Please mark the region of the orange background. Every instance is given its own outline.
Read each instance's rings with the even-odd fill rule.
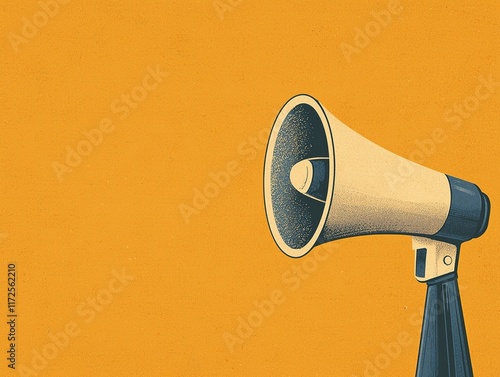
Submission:
[[[490,197],[493,208],[489,229],[481,238],[463,245],[459,279],[474,371],[477,376],[494,376],[500,373],[500,333],[498,225],[500,86],[455,130],[442,116],[447,111],[473,94],[481,76],[499,81],[499,2],[402,2],[403,10],[348,62],[339,47],[342,42],[352,44],[356,27],[363,28],[374,18],[369,12],[387,9],[387,2],[319,1],[232,1],[219,16],[212,0],[159,2],[70,1],[16,52],[7,35],[22,33],[23,16],[30,20],[41,8],[34,0],[2,4],[0,102],[1,233],[0,286],[0,318],[6,318],[7,263],[17,262],[17,364],[32,368],[32,358],[51,342],[49,335],[62,332],[68,323],[76,323],[80,332],[36,373],[41,376],[363,376],[366,363],[384,360],[382,344],[396,342],[400,333],[407,333],[410,341],[379,375],[414,376],[425,287],[415,281],[410,237],[376,236],[347,239],[317,249],[331,252],[296,288],[282,279],[315,255],[296,260],[285,257],[274,244],[266,223],[262,194],[262,175],[266,132],[283,103],[297,93],[310,93],[345,124],[380,145],[407,158],[417,147],[416,141],[430,138],[435,128],[443,128],[446,138],[423,160],[424,165],[478,184]],[[111,118],[115,129],[77,166],[58,180],[52,162],[65,163],[67,145],[75,149],[86,131],[97,128],[103,118]],[[236,335],[239,318],[247,319],[255,309],[254,302],[269,299],[275,290],[281,291],[284,299],[231,353],[223,334]],[[112,103],[136,87],[157,66],[169,74],[124,120],[111,110]],[[98,296],[121,269],[136,277],[87,323],[76,311],[80,304]],[[185,220],[179,205],[193,206],[196,189],[202,190],[233,160],[237,165],[229,183]],[[0,327],[0,350],[6,354],[8,325]],[[3,357],[0,366],[2,376],[14,374]]]

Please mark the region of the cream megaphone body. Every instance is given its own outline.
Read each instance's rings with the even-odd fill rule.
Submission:
[[[315,246],[335,239],[370,234],[405,234],[431,238],[457,244],[481,235],[486,230],[489,214],[489,200],[476,185],[438,172],[405,159],[373,143],[349,128],[331,114],[313,97],[306,95],[298,95],[289,100],[283,107],[277,116],[270,135],[265,159],[264,176],[264,194],[266,213],[270,229],[274,239],[281,250],[291,257],[303,256]],[[398,185],[391,185],[387,176],[399,171],[402,165],[410,171]]]

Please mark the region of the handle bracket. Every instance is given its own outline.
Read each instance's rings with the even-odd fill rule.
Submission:
[[[415,278],[420,282],[427,282],[433,279],[456,272],[458,264],[458,257],[459,249],[457,245],[422,237],[414,237],[412,239],[412,247],[415,251]]]

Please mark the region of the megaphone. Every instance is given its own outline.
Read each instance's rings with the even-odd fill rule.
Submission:
[[[279,112],[270,134],[264,164],[264,197],[266,214],[271,233],[278,247],[290,257],[302,257],[314,247],[327,242],[349,237],[373,234],[404,234],[412,236],[415,253],[415,278],[428,284],[427,297],[417,369],[417,377],[473,376],[459,295],[456,275],[460,243],[482,236],[487,227],[490,209],[489,199],[475,184],[435,171],[403,158],[375,144],[349,128],[329,112],[315,99],[308,95],[299,95],[290,99]],[[443,310],[433,310],[431,304],[441,303]],[[394,185],[394,175],[399,178]]]

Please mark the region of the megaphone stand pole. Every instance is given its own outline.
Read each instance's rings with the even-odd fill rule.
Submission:
[[[416,254],[415,274],[418,281],[427,282],[427,291],[416,374],[417,377],[472,377],[473,374],[464,321],[457,280],[457,273],[459,246],[438,241],[417,237],[413,237],[413,244]]]

